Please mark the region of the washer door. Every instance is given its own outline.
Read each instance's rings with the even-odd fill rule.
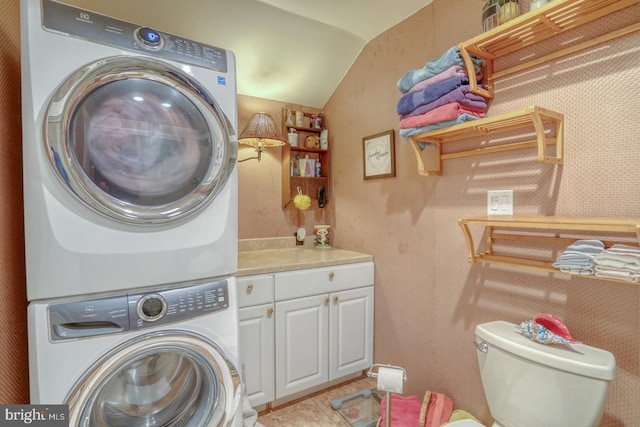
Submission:
[[[182,331],[165,331],[143,335],[121,345],[102,358],[75,385],[65,403],[69,405],[70,426],[87,427],[142,427],[177,426],[183,427],[226,426],[231,423],[239,407],[241,389],[239,375],[236,369],[215,344],[198,335]]]
[[[211,95],[193,79],[179,69],[164,62],[148,58],[117,56],[91,63],[69,76],[54,93],[46,114],[45,143],[51,165],[65,186],[86,204],[102,214],[119,221],[136,224],[155,224],[171,222],[193,214],[208,204],[225,184],[235,164],[237,155],[237,141],[231,124]]]

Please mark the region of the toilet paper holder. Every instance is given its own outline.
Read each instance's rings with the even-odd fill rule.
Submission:
[[[394,366],[387,364],[374,364],[369,369],[366,376],[378,379],[377,386],[378,390],[386,392],[386,405],[385,409],[386,423],[386,427],[390,427],[391,414],[391,392],[402,393],[402,383],[407,381],[406,370],[401,367]],[[402,380],[399,385],[394,380],[391,387],[381,386],[380,380],[379,376],[381,367],[385,372],[402,371]],[[377,368],[377,371],[374,369]],[[399,372],[394,373],[398,374]]]
[[[380,369],[381,367],[386,369],[390,369],[401,370],[403,374],[402,377],[404,382],[408,381],[407,380],[406,371],[404,368],[387,364],[373,364],[369,369],[367,373],[367,377],[378,378],[378,372],[374,370],[376,369],[374,368]],[[391,391],[393,392],[395,390],[389,390],[383,389],[380,391]]]

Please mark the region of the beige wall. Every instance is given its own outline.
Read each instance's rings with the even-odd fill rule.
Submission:
[[[334,241],[338,246],[373,254],[376,261],[375,362],[404,366],[407,370],[406,392],[421,396],[426,389],[443,392],[452,397],[456,407],[467,409],[488,423],[490,419],[481,387],[473,342],[475,324],[497,319],[515,322],[530,319],[537,312],[550,312],[565,320],[573,334],[588,344],[610,350],[617,358],[618,366],[602,426],[640,426],[640,286],[468,263],[465,243],[456,218],[486,214],[486,190],[514,189],[515,214],[611,216],[640,216],[640,145],[638,141],[640,100],[634,87],[640,76],[639,33],[497,83],[496,98],[489,112],[493,115],[536,104],[565,114],[566,162],[561,168],[538,163],[532,150],[464,158],[445,162],[443,177],[420,177],[416,171],[416,161],[407,143],[397,136],[399,126],[394,107],[401,94],[394,86],[406,70],[420,67],[455,44],[479,33],[482,2],[474,0],[438,0],[367,45],[324,109],[333,137],[334,190],[336,217]],[[396,130],[397,178],[362,181],[361,137],[390,129]],[[640,9],[636,6],[608,24],[591,25],[588,30],[603,31],[608,26],[637,21]]]
[[[239,238],[256,238],[280,236],[291,236],[300,227],[304,228],[309,237],[314,231],[314,224],[334,224],[334,205],[331,185],[327,191],[328,203],[321,210],[315,201],[307,211],[298,211],[291,202],[283,210],[281,200],[281,171],[282,147],[268,148],[259,164],[255,159],[239,163]],[[282,107],[287,106],[293,110],[302,110],[309,113],[316,113],[321,111],[310,107],[240,95],[238,101],[238,133],[241,133],[244,127],[254,113],[263,111],[271,114],[278,126],[281,127]],[[239,160],[255,156],[255,151],[250,147],[239,146]],[[331,134],[328,140],[331,146],[332,140]]]

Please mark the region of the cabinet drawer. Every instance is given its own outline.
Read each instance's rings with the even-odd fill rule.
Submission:
[[[241,277],[237,277],[238,289],[238,303],[239,307],[246,307],[261,304],[272,303],[274,300],[274,284],[273,275],[269,274],[267,275],[261,275]]]
[[[374,285],[374,266],[373,262],[358,263],[324,267],[276,273],[275,278],[275,297],[276,301],[327,293],[366,286]]]

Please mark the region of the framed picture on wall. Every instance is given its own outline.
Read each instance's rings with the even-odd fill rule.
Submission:
[[[369,136],[363,138],[363,152],[364,180],[371,179],[391,177],[395,177],[395,155],[394,130],[390,130]]]

